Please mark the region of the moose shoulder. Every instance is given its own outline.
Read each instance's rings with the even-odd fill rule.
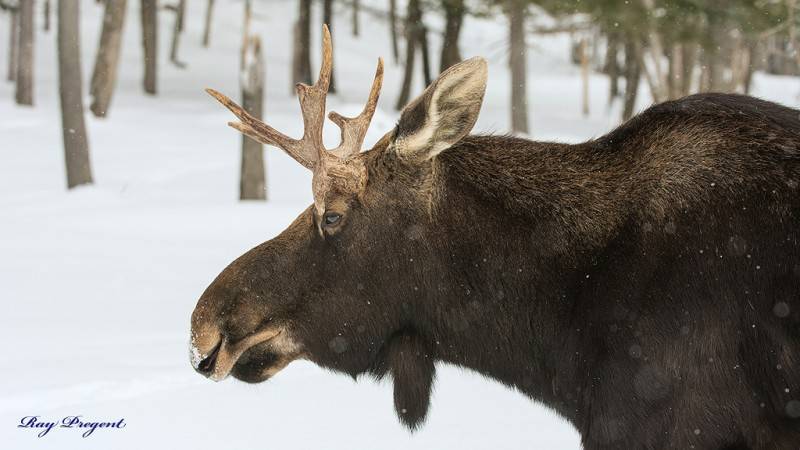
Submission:
[[[468,135],[478,116],[487,78],[486,63],[475,57],[449,69],[403,111],[398,125],[366,153],[360,148],[380,90],[382,67],[380,63],[364,113],[352,119],[331,112],[331,119],[342,128],[342,145],[330,151],[322,146],[321,133],[331,64],[329,35],[325,29],[322,66],[317,84],[297,87],[306,130],[302,139],[291,139],[249,115],[220,93],[210,91],[241,119],[231,125],[261,142],[278,146],[313,171],[314,203],[279,236],[254,248],[230,264],[203,293],[192,316],[192,363],[199,372],[218,381],[230,374],[246,382],[264,381],[300,357],[354,377],[363,374],[393,378],[396,414],[411,429],[421,424],[427,412],[437,360],[466,367],[502,382],[555,409],[580,431],[585,449],[797,449],[800,444],[800,208],[800,112],[745,96],[707,94],[656,105],[602,138],[576,145],[534,142],[510,137]]]

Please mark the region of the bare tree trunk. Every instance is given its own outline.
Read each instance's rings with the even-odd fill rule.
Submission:
[[[359,35],[359,24],[360,4],[360,0],[352,0],[352,32],[353,36],[358,37]]]
[[[649,49],[653,60],[652,70],[649,69],[646,60],[646,50],[640,42],[635,42],[634,46],[637,56],[640,69],[644,76],[650,90],[654,102],[660,102],[665,101],[668,97],[668,88],[666,71],[662,71],[660,58],[656,58],[654,49]]]
[[[211,28],[213,16],[213,11],[215,0],[208,0],[206,12],[205,17],[203,37],[202,43],[203,47],[207,48],[210,46]]]
[[[526,78],[527,71],[526,64],[525,19],[527,2],[523,0],[506,0],[509,23],[509,45],[510,49],[509,60],[511,75],[511,127],[513,132],[528,133],[527,97]]]
[[[609,106],[619,95],[619,71],[618,50],[619,48],[618,35],[615,31],[608,34],[608,38],[606,56],[605,71],[609,78]]]
[[[411,86],[413,80],[413,76],[415,60],[416,47],[418,40],[418,32],[416,28],[420,26],[420,22],[421,18],[419,6],[419,0],[408,0],[408,8],[405,27],[406,43],[406,62],[401,90],[396,105],[397,111],[402,110],[404,106],[409,102]]]
[[[424,23],[420,19],[420,26],[417,28],[419,44],[421,50],[423,77],[426,87],[432,83],[432,76],[429,47],[427,37],[427,28]]]
[[[329,30],[331,34],[331,42],[332,48],[334,44],[333,21],[333,0],[323,0],[323,23],[327,25]],[[331,70],[329,89],[330,94],[336,92],[335,76],[335,72],[333,68]]]
[[[723,41],[725,32],[723,19],[715,14],[709,14],[707,27],[709,44],[703,49],[707,57],[705,62],[708,67],[708,90],[716,92],[721,92],[726,90],[726,84],[724,72],[725,67],[725,63],[722,51]]]
[[[144,76],[143,85],[146,93],[154,95],[157,93],[157,74],[158,52],[158,27],[157,0],[141,0],[141,15],[143,39],[144,61]]]
[[[731,65],[731,76],[730,89],[736,92],[745,93],[748,74],[751,70],[752,63],[749,44],[742,38],[738,38],[732,50]]]
[[[389,24],[392,47],[392,52],[395,65],[399,64],[399,54],[398,37],[397,28],[396,5],[396,0],[389,0]]]
[[[440,62],[440,72],[442,72],[451,66],[461,61],[461,56],[459,48],[459,38],[465,12],[464,0],[442,0],[442,5],[446,17]]]
[[[94,68],[90,84],[90,94],[92,101],[90,108],[94,115],[98,117],[106,117],[112,97],[116,80],[122,37],[122,32],[126,8],[126,0],[106,0],[101,35]]]
[[[301,83],[312,84],[310,56],[310,28],[311,0],[299,0],[299,15],[295,30],[296,30],[294,46],[294,58],[292,84]]]
[[[49,31],[50,29],[51,6],[51,4],[50,0],[45,0],[43,7],[43,15],[44,23],[43,27],[44,31]]]
[[[9,42],[9,58],[8,65],[7,80],[12,82],[16,80],[18,59],[19,41],[19,16],[18,11],[16,8],[9,10],[9,18],[10,24],[9,35],[10,33]]]
[[[744,80],[744,93],[749,95],[751,91],[754,71],[761,67],[758,63],[759,47],[757,42],[753,41],[749,41],[748,45],[749,47],[750,62],[746,68],[746,72]]]
[[[699,50],[699,46],[694,43],[684,43],[682,46],[682,77],[680,89],[681,96],[688,96],[692,91],[695,69],[697,62]]]
[[[185,8],[186,4],[185,0],[178,0],[174,7],[175,19],[170,51],[170,61],[179,68],[185,68],[186,64],[180,61],[178,57],[179,42],[181,33],[183,32],[184,26]]]
[[[264,64],[261,49],[261,43],[258,37],[246,37],[244,43],[241,80],[242,84],[242,107],[255,117],[261,120],[263,113],[264,73]],[[240,180],[240,200],[267,200],[265,170],[262,144],[248,137],[242,135],[242,154]]]
[[[636,102],[638,94],[638,88],[641,75],[640,59],[637,53],[635,38],[630,36],[626,36],[625,43],[625,88],[624,103],[622,117],[623,120],[628,120],[632,117],[635,110]]]
[[[670,47],[670,53],[668,71],[668,95],[669,99],[676,99],[682,97],[682,78],[684,73],[683,64],[683,45],[676,43]]]
[[[704,48],[701,57],[701,69],[698,78],[698,92],[710,92],[710,71],[707,52],[706,52]]]
[[[34,11],[35,9],[34,0],[20,0],[18,8],[19,31],[18,42],[16,86],[16,91],[15,95],[17,103],[23,105],[33,105],[34,41]]]
[[[589,65],[588,42],[588,38],[582,38],[580,44],[581,75],[582,83],[582,113],[584,116],[588,116],[590,112],[589,101]]]
[[[82,101],[82,90],[80,56],[79,21],[79,0],[58,0],[58,36],[59,86],[62,117],[62,126],[68,187],[72,188],[79,185],[92,183],[92,177]]]
[[[650,86],[653,97],[655,101],[662,101],[669,97],[668,86],[669,88],[668,69],[663,67],[662,61],[664,54],[664,47],[661,36],[653,25],[649,25],[647,34],[648,40],[648,52],[651,56],[652,64],[652,73],[649,71],[646,63],[645,52],[641,44],[637,45],[637,51],[640,52],[640,66],[646,77]],[[654,0],[641,0],[643,5],[651,17],[654,16],[655,4]]]

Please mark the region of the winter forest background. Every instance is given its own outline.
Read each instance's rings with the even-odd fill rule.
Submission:
[[[395,124],[399,109],[443,69],[463,58],[479,55],[489,60],[489,86],[476,132],[529,134],[534,139],[576,142],[603,134],[649,104],[702,91],[742,92],[794,106],[800,104],[799,6],[796,0],[199,0],[0,0],[0,223],[0,342],[0,440],[2,448],[126,448],[435,449],[579,449],[578,434],[550,411],[495,383],[454,367],[440,367],[431,414],[425,426],[412,436],[394,418],[390,385],[332,375],[305,362],[296,362],[269,382],[255,386],[233,382],[211,383],[192,372],[188,359],[188,319],[197,298],[217,273],[239,254],[282,231],[311,201],[310,173],[277,150],[248,141],[225,125],[233,117],[202,90],[209,86],[227,94],[289,135],[300,135],[302,126],[292,85],[317,76],[322,23],[329,23],[333,32],[335,93],[329,95],[328,106],[348,116],[361,111],[379,55],[387,61],[383,92],[367,138],[367,148]],[[77,414],[100,420],[124,418],[129,425],[123,430],[99,430],[86,440],[71,432],[53,432],[41,439],[16,424],[27,414],[57,418]],[[330,148],[338,141],[336,127],[327,126],[324,139]]]

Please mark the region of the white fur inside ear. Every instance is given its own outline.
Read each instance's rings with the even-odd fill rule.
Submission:
[[[453,145],[470,132],[477,119],[485,91],[488,72],[485,60],[475,57],[455,65],[443,72],[418,100],[424,100],[427,106],[423,124],[412,133],[398,136],[396,146],[400,153],[428,159],[432,158]]]
[[[418,149],[426,148],[430,146],[438,126],[438,113],[434,112],[433,115],[429,110],[427,119],[423,127],[413,134],[400,137],[396,143],[396,148],[403,154],[414,152]],[[434,154],[428,157],[431,157],[448,147],[446,145]],[[435,148],[437,143],[433,143]]]

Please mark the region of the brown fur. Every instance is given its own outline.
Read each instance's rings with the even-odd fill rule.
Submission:
[[[800,265],[798,182],[800,178],[800,117],[798,111],[748,97],[705,94],[655,106],[604,137],[578,145],[533,142],[509,137],[465,136],[478,114],[470,94],[450,92],[443,103],[421,99],[404,112],[398,127],[371,150],[355,157],[366,172],[366,183],[357,190],[326,190],[324,212],[310,207],[280,235],[242,255],[220,274],[200,299],[191,322],[203,375],[215,374],[210,355],[216,342],[240,342],[262,330],[280,330],[281,341],[260,342],[246,351],[232,369],[234,377],[254,383],[265,380],[292,359],[303,358],[355,377],[367,373],[394,378],[396,409],[401,420],[412,429],[425,420],[437,360],[468,368],[500,381],[553,408],[579,430],[586,450],[617,449],[796,450],[800,444]],[[467,67],[465,86],[480,85],[480,67]],[[332,207],[342,218],[331,226],[322,220]],[[435,86],[422,97],[434,98]]]

